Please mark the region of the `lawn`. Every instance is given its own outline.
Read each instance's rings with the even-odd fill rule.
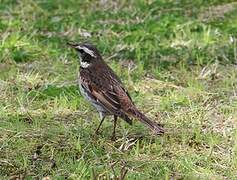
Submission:
[[[0,0],[0,179],[118,179],[236,179],[237,175],[237,9],[237,2],[229,0],[131,0],[100,1],[80,0]],[[65,45],[68,41],[77,42],[89,41],[97,46],[106,61],[121,78],[138,108],[149,117],[165,126],[166,132],[163,136],[155,136],[137,120],[131,127],[120,119],[117,131],[117,140],[111,142],[112,124],[109,116],[104,124],[99,135],[94,134],[96,128],[99,124],[99,116],[92,106],[81,97],[77,83],[77,76],[79,65],[76,53]]]

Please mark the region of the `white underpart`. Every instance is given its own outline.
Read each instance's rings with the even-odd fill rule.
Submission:
[[[96,58],[96,57],[93,51],[84,46],[77,46],[78,49],[81,49],[91,56],[95,58]]]

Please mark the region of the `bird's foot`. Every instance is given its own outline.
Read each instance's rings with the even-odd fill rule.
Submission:
[[[116,141],[116,135],[114,133],[111,137],[111,141]]]
[[[101,134],[100,133],[98,129],[97,129],[94,134],[97,135]]]

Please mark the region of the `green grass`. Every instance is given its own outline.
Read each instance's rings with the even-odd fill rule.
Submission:
[[[236,69],[237,57],[237,3],[230,0],[217,0],[171,1],[161,0],[111,1],[103,0],[99,1],[55,0],[42,1],[26,0],[19,1],[7,0],[0,0],[0,179],[18,178],[35,179],[49,178],[54,179],[65,179],[120,178],[124,176],[128,179],[235,179],[237,175],[237,133],[236,129],[237,115],[237,73]],[[78,67],[77,55],[65,45],[69,41],[90,41],[96,45],[107,62],[122,79],[137,106],[149,117],[164,124],[167,132],[164,136],[155,137],[136,120],[132,127],[121,121],[117,131],[117,142],[110,141],[112,123],[108,120],[103,124],[101,135],[95,136],[94,132],[99,122],[97,113],[80,95],[76,82]]]

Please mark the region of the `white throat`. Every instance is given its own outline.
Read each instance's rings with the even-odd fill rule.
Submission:
[[[90,65],[90,63],[86,62],[80,61],[80,66],[83,68],[88,68]]]

